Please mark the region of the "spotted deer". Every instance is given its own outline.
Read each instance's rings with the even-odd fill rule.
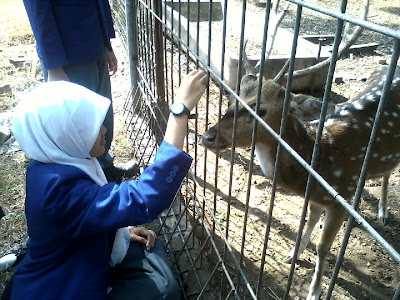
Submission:
[[[325,119],[316,170],[340,195],[349,200],[354,195],[385,79],[385,70],[381,70],[372,75],[366,83],[366,87],[352,99],[331,111]],[[368,169],[368,179],[383,177],[383,200],[380,204],[379,216],[384,222],[387,218],[386,190],[389,176],[400,161],[400,68],[397,68],[391,88],[387,104],[381,120],[381,124]],[[298,256],[304,251],[309,241],[311,234],[323,211],[325,212],[324,223],[317,247],[317,260],[307,299],[319,299],[325,260],[336,235],[347,215],[345,209],[317,182],[311,190],[308,208],[308,220],[299,246]],[[310,111],[319,114],[321,106],[320,101],[291,94],[291,103],[285,127],[282,133],[282,138],[307,161],[310,162],[319,121]],[[265,80],[262,86],[259,116],[277,133],[280,129],[285,89],[270,80]],[[304,196],[309,173],[284,149],[279,165],[277,185],[300,196]],[[202,135],[202,142],[205,147],[211,149],[225,149],[231,147],[232,139],[232,127],[234,115],[234,104],[231,104],[219,122]],[[275,164],[278,142],[266,129],[259,127],[255,141],[255,153],[266,177],[272,178]],[[246,108],[239,104],[237,115],[239,125],[236,132],[236,147],[249,147],[251,143],[253,118]],[[241,82],[241,97],[253,110],[256,105],[258,80],[255,76],[245,75]],[[285,260],[290,261],[294,259],[294,247]]]

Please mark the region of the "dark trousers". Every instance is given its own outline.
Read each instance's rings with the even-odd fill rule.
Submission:
[[[125,300],[132,299],[136,300],[140,299],[147,300],[177,300],[181,299],[181,291],[172,271],[166,255],[164,247],[160,241],[156,240],[154,247],[149,251],[145,250],[145,246],[136,242],[132,242],[124,259],[121,263],[112,268],[110,276],[110,282],[109,286],[112,288],[108,295],[108,300]]]
[[[123,261],[111,269],[109,286],[112,288],[108,295],[108,300],[181,300],[181,291],[172,271],[170,264],[166,255],[164,247],[160,241],[156,240],[154,247],[149,251],[146,250],[144,245],[134,242],[132,242]],[[10,280],[7,285],[0,300],[7,300],[11,299],[10,291],[11,293],[12,280]]]
[[[63,68],[65,72],[68,76],[71,82],[81,85],[111,100],[112,100],[111,85],[108,67],[108,60],[106,51],[105,49],[102,55],[98,60],[92,62],[65,66]],[[110,148],[113,137],[113,129],[114,123],[112,102],[111,104],[103,124],[106,127],[107,131],[105,138],[106,142],[105,149],[105,153],[101,156],[97,158],[104,169],[112,165],[113,161],[113,156],[108,152]],[[42,64],[42,68],[45,81],[47,81],[47,71]]]

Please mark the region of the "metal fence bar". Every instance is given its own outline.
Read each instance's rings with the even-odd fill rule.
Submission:
[[[343,12],[339,12],[328,9],[322,7],[309,2],[304,1],[300,0],[285,0],[304,7],[305,7],[332,17],[346,21],[355,25],[359,25],[360,26],[385,35],[396,39],[400,39],[400,30],[396,31],[386,27],[367,21],[362,20],[358,18],[352,16]]]
[[[271,193],[270,203],[267,221],[264,238],[264,243],[262,252],[261,263],[259,270],[258,279],[256,287],[256,293],[258,297],[262,286],[262,279],[263,279],[266,254],[268,247],[268,243],[271,225],[272,223],[272,216],[274,197],[274,192]],[[271,0],[268,0],[266,3],[264,23],[264,30],[263,35],[262,48],[261,53],[265,53],[266,51],[267,42],[269,25],[270,13],[272,6]],[[261,90],[263,81],[263,77],[259,75],[257,96],[255,112],[258,114],[260,108]],[[254,119],[254,129],[252,133],[251,156],[253,157],[255,150],[255,143],[257,131],[257,123]],[[265,55],[261,55],[260,64],[260,74],[264,74]],[[251,160],[251,165],[249,169],[251,175],[253,170],[253,165]],[[249,191],[251,177],[249,175],[248,186]]]
[[[288,76],[284,101],[284,106],[282,114],[282,118],[280,130],[280,137],[283,132],[286,125],[287,116],[290,102],[290,92],[292,81],[294,69],[294,65],[296,56],[297,45],[300,28],[300,24],[302,13],[302,6],[297,7],[293,38],[291,53],[289,64]],[[288,299],[289,293],[293,280],[293,274],[294,274],[296,258],[298,254],[298,251],[302,234],[305,223],[305,216],[307,209],[309,199],[310,198],[306,197],[304,203],[302,213],[295,245],[295,249],[289,272],[288,279],[285,292],[283,299]],[[277,157],[275,165],[273,183],[276,190],[277,180],[279,175],[278,170],[281,161],[282,149],[281,145],[279,142],[276,157]],[[308,187],[307,183],[306,194]]]
[[[336,62],[338,58],[339,46],[341,39],[341,35],[343,28],[343,21],[338,18],[338,24],[335,36],[333,49],[329,68],[326,81],[323,101],[323,105],[321,111],[318,129],[315,141],[310,165],[314,169],[316,165],[318,157],[326,113],[328,105],[328,95],[330,94]],[[301,220],[298,233],[296,240],[295,248],[293,257],[296,258],[298,254],[298,251],[305,224],[305,220],[311,192],[312,188],[315,183],[311,174],[309,174],[306,187],[305,195],[305,199],[302,211]],[[295,259],[292,259],[287,288],[284,299],[287,299],[290,289],[295,268]],[[300,21],[297,17],[296,22],[294,38],[297,40],[299,32],[298,28],[300,25]],[[347,2],[347,0],[343,0],[341,3],[341,11],[345,13]],[[289,79],[293,74],[293,68],[289,73]],[[295,49],[295,40],[293,43],[293,52]],[[290,84],[288,80],[287,88],[290,88]],[[295,54],[290,58],[294,61]],[[303,6],[298,6],[299,10]]]
[[[135,23],[136,19],[137,11],[137,0],[126,0],[125,4],[125,8],[126,14],[125,13],[126,26],[127,46],[126,46],[128,54],[129,61],[129,65],[131,84],[132,88],[135,89],[138,80],[137,75],[137,69],[136,69],[138,62],[138,48],[137,27]]]
[[[246,22],[247,0],[243,0],[242,2],[241,29],[240,33],[239,58],[239,62],[243,60],[243,56],[245,55],[244,50],[245,39],[244,38],[245,26]],[[233,170],[236,144],[236,133],[238,124],[237,120],[238,108],[238,103],[236,102],[233,127],[232,134],[232,150],[230,160],[231,167],[230,174],[230,181],[232,181],[233,174],[234,174]],[[239,260],[239,264],[241,268],[243,266],[244,252],[244,245],[246,230],[246,225],[244,222],[242,231],[240,253]],[[242,64],[239,63],[238,68],[237,78],[237,82],[239,83],[241,79],[242,68]],[[236,93],[240,95],[240,90],[241,86],[237,83]],[[248,208],[248,194],[246,197],[245,212]],[[247,214],[245,213],[245,219]],[[240,280],[238,284],[241,284]]]
[[[221,235],[235,265],[240,276],[251,296],[251,299],[257,299],[257,298],[249,282],[246,277],[245,273],[241,267],[241,263],[240,262],[233,253],[229,244],[227,240]],[[222,234],[223,232],[218,221],[216,219],[215,215],[211,213],[212,224],[215,224],[217,230]],[[223,263],[222,267],[229,281],[231,286],[236,290],[236,288],[229,274],[229,272]],[[205,205],[205,211],[211,212],[214,210],[207,201],[202,201]],[[212,242],[214,248],[216,249],[216,253],[218,257],[219,262],[223,261],[219,253],[216,245],[212,239],[209,240]],[[212,236],[207,226],[203,226],[208,236]],[[199,182],[194,178],[192,178],[195,183],[199,186]]]
[[[394,47],[391,62],[387,74],[387,79],[384,85],[376,116],[371,133],[371,135],[362,167],[361,172],[353,202],[354,209],[358,208],[361,197],[361,194],[366,180],[368,164],[372,156],[372,150],[377,137],[377,134],[383,113],[386,104],[391,83],[392,83],[393,77],[399,56],[400,50],[400,40],[398,40]],[[342,244],[335,265],[326,297],[327,300],[329,299],[333,290],[345,252],[350,236],[351,231],[354,224],[354,218],[350,215],[347,225]],[[388,245],[386,241],[382,241],[382,245],[391,256],[396,259],[398,263],[400,263],[397,259],[398,255],[397,251],[393,251],[392,247]],[[369,232],[378,241],[381,237],[376,236],[373,232]]]
[[[208,34],[207,55],[204,62],[200,57],[200,0],[197,0],[197,19],[193,22],[187,21],[187,28],[196,26],[195,48],[190,47],[189,29],[185,38],[179,26],[178,33],[172,21],[169,27],[167,21],[167,10],[160,14],[150,0],[138,0],[137,15],[138,22],[129,23],[138,26],[137,38],[139,42],[137,57],[137,89],[131,89],[124,106],[127,115],[126,120],[132,139],[139,151],[138,155],[147,158],[140,165],[145,165],[149,163],[157,148],[157,143],[146,137],[163,134],[167,113],[162,104],[171,104],[174,100],[175,83],[180,83],[181,75],[189,70],[189,55],[193,58],[195,67],[203,67],[219,86],[218,119],[222,116],[222,98],[225,93],[230,94],[236,102],[236,109],[239,105],[246,108],[254,118],[253,140],[250,153],[253,158],[255,146],[255,137],[258,130],[266,130],[279,142],[278,159],[282,150],[288,151],[307,171],[309,175],[304,205],[295,247],[298,250],[302,230],[304,226],[309,191],[313,182],[319,183],[348,211],[350,217],[326,298],[330,297],[339,271],[354,220],[362,226],[387,252],[396,262],[400,264],[400,254],[356,211],[367,172],[362,171],[353,206],[344,199],[314,170],[328,101],[328,97],[333,80],[342,25],[346,21],[394,38],[399,39],[400,32],[388,28],[355,18],[345,13],[346,0],[343,0],[341,12],[326,9],[308,2],[297,0],[287,0],[299,5],[297,15],[285,98],[287,111],[302,9],[304,7],[337,18],[339,26],[335,36],[333,55],[327,77],[317,138],[311,163],[307,162],[297,153],[267,124],[257,115],[258,105],[254,111],[239,97],[240,85],[234,90],[225,83],[224,76],[227,1],[224,1],[223,41],[221,49],[221,75],[211,69],[212,38],[213,22],[208,20]],[[220,183],[217,174],[220,164],[218,150],[215,163],[212,198],[203,193],[208,187],[208,151],[201,152],[198,148],[198,120],[193,125],[193,143],[187,150],[194,152],[194,168],[188,175],[188,181],[172,208],[160,217],[161,231],[168,247],[177,272],[185,277],[179,278],[180,284],[185,285],[188,278],[194,278],[196,287],[189,291],[185,291],[185,299],[212,299],[213,284],[217,283],[219,299],[249,299],[262,299],[261,289],[274,205],[276,187],[276,176],[273,182],[265,232],[261,263],[258,270],[258,278],[254,282],[247,277],[244,261],[248,232],[247,228],[250,196],[252,185],[253,159],[249,161],[244,213],[241,235],[240,251],[235,251],[230,244],[230,220],[233,196],[232,191],[233,186],[234,162],[236,152],[235,141],[237,120],[234,125],[232,151],[229,159],[230,165],[228,183],[227,206],[227,220],[223,229],[218,219],[217,196]],[[242,2],[242,18],[238,61],[241,62],[243,57],[244,33],[247,0]],[[164,72],[165,98],[160,97],[162,88],[156,87],[154,73],[155,68]],[[262,53],[265,53],[269,14],[272,0],[267,0]],[[294,259],[290,268],[284,299],[288,299],[294,273],[295,265]],[[205,131],[208,127],[210,106],[210,90],[206,91],[206,114]],[[398,59],[399,41],[397,40],[393,53],[390,68],[394,68]],[[391,81],[389,70],[381,100],[383,106]],[[379,114],[384,110],[380,106],[371,137],[373,142],[379,122]],[[155,24],[159,27],[157,41],[162,41],[159,47],[155,47],[153,37]],[[179,23],[183,23],[182,10],[183,2],[178,0]],[[211,258],[207,253],[211,253],[217,262],[210,268],[206,261]],[[205,240],[197,239],[196,227],[200,227]],[[367,166],[373,146],[367,150],[364,162]],[[204,169],[200,173],[200,155],[204,155]],[[161,59],[156,62],[155,57],[162,55],[164,66],[160,68]],[[146,128],[140,135],[135,136],[135,129]],[[182,51],[186,52],[186,66],[183,67]],[[239,62],[237,80],[239,83],[242,65]],[[209,17],[213,14],[211,0],[208,9]],[[131,104],[131,98],[139,99],[141,103]],[[237,270],[232,271],[229,267],[231,262]],[[209,272],[203,277],[204,268],[209,268]],[[188,17],[190,14],[190,5],[188,5]],[[260,89],[256,98],[260,99]],[[222,240],[221,244],[217,243],[217,239]],[[179,241],[178,245],[174,245],[174,241]],[[183,263],[186,259],[190,264]]]

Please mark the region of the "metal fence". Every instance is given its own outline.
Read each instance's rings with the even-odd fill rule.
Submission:
[[[305,201],[277,188],[275,181],[266,181],[253,157],[254,141],[251,149],[212,152],[201,146],[201,135],[220,119],[230,97],[239,104],[244,102],[238,95],[240,86],[236,84],[243,74],[242,62],[245,41],[250,35],[259,42],[249,42],[250,58],[257,57],[263,69],[268,40],[267,32],[273,4],[268,0],[257,11],[261,19],[255,23],[257,13],[247,7],[255,2],[237,1],[186,1],[114,0],[112,4],[117,29],[129,56],[132,87],[124,107],[127,127],[140,167],[145,168],[152,160],[164,133],[169,110],[182,77],[193,68],[203,68],[209,75],[209,86],[196,111],[198,118],[190,122],[186,142],[186,151],[194,157],[193,165],[172,207],[160,217],[160,233],[165,240],[170,258],[180,282],[185,299],[297,299],[306,297],[312,273],[312,262],[285,264],[281,261],[300,237],[306,220],[307,195]],[[324,186],[332,196],[344,206],[351,216],[336,239],[335,254],[328,258],[329,267],[323,279],[322,296],[328,299],[399,299],[395,271],[400,262],[398,237],[388,238],[388,229],[379,231],[370,219],[357,212],[365,182],[368,161],[372,153],[367,152],[354,199],[348,203],[312,169],[316,158],[308,165],[276,132],[275,137],[282,147],[294,155],[314,179]],[[329,102],[337,62],[339,58],[339,47],[345,22],[361,26],[368,32],[384,36],[393,42],[387,76],[381,100],[384,104],[398,62],[400,47],[400,31],[358,18],[346,12],[347,1],[343,0],[337,8],[328,8],[305,1],[287,0],[296,8],[292,24],[287,57],[278,62],[279,68],[288,60],[288,76],[285,82],[287,89],[296,89],[296,78],[292,75],[298,67],[296,53],[304,10],[330,18],[336,23],[330,63],[317,78],[322,78],[323,102]],[[382,268],[369,282],[363,282],[361,266],[353,265],[351,259],[346,259],[347,251],[354,253],[368,247],[370,243],[379,248],[380,257],[365,257],[365,265],[380,261],[369,268]],[[322,59],[320,47],[305,63],[314,63]],[[236,3],[237,13],[235,20],[231,19],[232,3]],[[258,130],[272,130],[258,119]],[[313,262],[315,250],[307,254]],[[233,35],[231,26],[236,26],[237,35]],[[285,207],[288,202],[293,206],[293,199],[298,202],[292,207]],[[246,23],[256,27],[244,30]],[[316,78],[308,77],[306,81],[317,82]],[[320,117],[322,121],[327,111],[323,110]],[[393,220],[394,228],[400,220]]]

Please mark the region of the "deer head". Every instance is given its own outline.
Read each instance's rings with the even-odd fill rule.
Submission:
[[[279,85],[272,80],[265,80],[262,85],[260,104],[258,114],[274,131],[279,132],[281,122],[285,93],[285,88]],[[231,101],[227,111],[218,124],[210,128],[207,132],[203,134],[202,141],[204,146],[211,149],[217,148],[222,149],[229,148],[232,143],[232,131],[236,101]],[[290,93],[290,102],[289,113],[293,115],[300,120],[304,121],[313,120],[319,118],[322,102],[311,96]],[[238,102],[237,118],[236,143],[237,147],[247,147],[251,145],[251,139],[254,119],[246,107]],[[255,110],[256,106],[258,82],[258,77],[254,75],[245,75],[241,81],[240,96],[251,109]],[[256,139],[256,143],[268,143],[274,138],[265,130],[259,130]],[[331,113],[334,109],[334,105],[330,104],[328,110]]]

